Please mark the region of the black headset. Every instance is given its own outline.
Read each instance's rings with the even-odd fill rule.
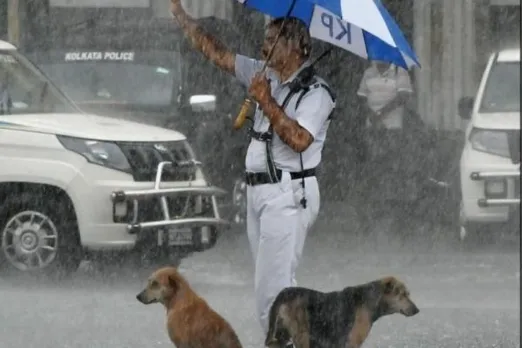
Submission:
[[[307,58],[309,58],[311,53],[311,40],[308,32],[307,31],[305,35],[300,35],[299,43],[299,47],[303,55]],[[309,29],[301,29],[306,31]],[[304,33],[299,33],[302,34]]]
[[[295,92],[308,87],[311,83],[316,73],[314,65],[312,64],[302,69],[297,75],[290,83],[289,87],[291,91]]]

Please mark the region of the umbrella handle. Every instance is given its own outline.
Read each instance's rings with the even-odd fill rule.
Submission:
[[[252,109],[253,104],[254,104],[252,100],[246,98],[243,103],[237,117],[236,118],[234,122],[233,128],[236,130],[241,129],[244,124],[248,116]]]
[[[253,105],[253,101],[247,98],[246,98],[235,120],[233,127],[235,130],[239,130],[244,124],[248,116],[251,111]],[[298,0],[292,0],[292,2],[285,17],[284,18],[278,33],[274,42],[269,52],[262,68],[261,72],[265,71],[268,65],[268,63],[271,58],[278,40],[282,33],[286,22],[290,15],[297,1]]]

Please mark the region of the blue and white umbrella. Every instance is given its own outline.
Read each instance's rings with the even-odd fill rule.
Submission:
[[[383,5],[379,0],[237,0],[242,4],[272,17],[283,17],[287,16],[299,18],[308,26],[311,36],[349,51],[368,60],[376,60],[389,62],[407,69],[416,66],[420,66],[416,55],[408,43],[399,27]]]

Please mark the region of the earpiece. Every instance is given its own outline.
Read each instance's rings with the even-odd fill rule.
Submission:
[[[302,28],[301,29],[300,38],[299,43],[300,49],[304,56],[307,58],[309,57],[311,49],[311,46],[310,37],[306,27]]]
[[[310,55],[309,54],[309,50],[308,46],[303,46],[305,47],[302,47],[303,54],[306,56]]]

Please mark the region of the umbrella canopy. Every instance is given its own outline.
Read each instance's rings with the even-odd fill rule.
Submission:
[[[349,51],[368,60],[378,60],[392,63],[407,69],[416,66],[420,66],[416,55],[408,43],[398,25],[379,0],[237,0],[242,4],[272,17],[295,17],[300,19],[308,26],[311,36]]]

